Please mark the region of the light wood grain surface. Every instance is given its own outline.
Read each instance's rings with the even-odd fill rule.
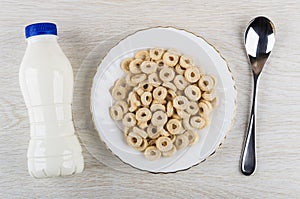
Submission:
[[[161,1],[157,0],[147,1],[85,1],[81,0],[73,1],[29,1],[4,0],[0,2],[0,95],[0,198],[160,198],[300,198],[300,104],[300,66],[299,40],[300,2],[296,0],[283,1],[279,0],[231,1],[220,0],[212,1]],[[38,21],[54,21],[59,27],[59,43],[72,64],[75,74],[78,73],[77,81],[81,81],[88,87],[90,79],[79,76],[80,68],[89,54],[102,42],[106,42],[100,56],[127,34],[143,28],[155,26],[174,26],[186,29],[204,37],[218,48],[229,63],[236,81],[238,91],[237,112],[234,125],[226,140],[216,154],[203,163],[187,171],[174,174],[160,175],[120,171],[100,163],[84,147],[85,167],[84,173],[72,176],[38,180],[28,176],[26,155],[29,138],[29,122],[27,112],[18,83],[18,69],[27,44],[24,39],[24,25]],[[275,48],[261,78],[258,98],[257,139],[258,166],[256,174],[247,178],[239,173],[239,162],[241,149],[249,112],[251,92],[251,74],[243,48],[243,32],[249,20],[258,15],[266,15],[274,21],[277,31]],[[90,129],[90,121],[77,123],[77,130],[84,130],[88,133]],[[80,96],[86,96],[90,93],[84,90],[79,94],[75,88],[74,100],[81,100]],[[74,116],[80,115],[80,101],[73,106]],[[98,65],[97,60],[93,60],[92,64]],[[88,109],[82,114],[88,114]]]

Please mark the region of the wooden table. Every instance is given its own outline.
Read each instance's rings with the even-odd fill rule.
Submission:
[[[0,113],[0,198],[151,198],[293,198],[300,198],[300,152],[299,148],[300,138],[300,85],[300,66],[299,40],[300,3],[294,0],[238,1],[176,1],[124,1],[120,0],[112,1],[44,1],[0,1],[0,77]],[[26,155],[29,138],[29,122],[26,108],[19,88],[18,77],[19,66],[26,47],[24,36],[24,25],[39,21],[52,21],[58,24],[59,32],[59,43],[72,64],[75,74],[91,51],[103,41],[107,42],[107,50],[128,33],[144,28],[156,26],[174,26],[186,29],[204,37],[218,48],[229,63],[236,81],[238,93],[236,120],[233,127],[226,140],[216,154],[203,163],[187,171],[165,175],[157,175],[145,173],[132,173],[117,171],[97,161],[84,147],[85,167],[84,173],[72,176],[38,180],[28,176]],[[257,138],[258,167],[255,175],[247,177],[242,175],[239,170],[239,162],[241,149],[249,114],[252,80],[243,45],[243,32],[250,19],[258,15],[266,15],[274,21],[277,31],[275,48],[261,78],[258,99]],[[77,108],[73,106],[75,115]],[[83,122],[80,127],[85,128]],[[81,95],[90,94],[86,92]]]

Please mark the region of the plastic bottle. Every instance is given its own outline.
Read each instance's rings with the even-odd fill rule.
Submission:
[[[27,39],[28,45],[20,67],[19,76],[20,85],[22,92],[28,111],[30,123],[30,134],[31,138],[29,144],[27,156],[28,160],[28,169],[31,176],[38,178],[68,175],[83,172],[84,164],[80,143],[74,133],[74,128],[71,109],[73,90],[73,73],[71,64],[61,49],[57,42],[57,32],[56,25],[52,23],[37,23],[29,25],[25,28],[25,34]]]

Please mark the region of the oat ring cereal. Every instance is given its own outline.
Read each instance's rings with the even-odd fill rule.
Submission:
[[[177,75],[174,79],[174,83],[177,88],[177,89],[182,90],[184,90],[189,83],[187,81],[184,76],[180,75]]]
[[[165,99],[167,95],[167,89],[161,86],[158,87],[153,90],[153,98],[156,100],[161,101]]]
[[[151,111],[147,108],[141,108],[137,110],[136,113],[136,119],[140,122],[146,122],[151,119],[152,115]]]
[[[201,92],[199,88],[197,86],[193,85],[190,85],[186,87],[184,91],[185,94],[188,99],[192,101],[196,101],[200,99],[201,97]]]
[[[184,71],[184,75],[187,81],[191,83],[193,83],[197,82],[200,78],[201,73],[200,72],[199,68],[195,66],[187,68],[185,72]]]
[[[205,119],[200,116],[192,116],[190,120],[191,126],[195,127],[193,128],[201,129],[205,127],[206,123]]]
[[[208,74],[204,74],[196,64],[193,58],[187,55],[183,55],[176,50],[157,47],[155,48],[138,50],[133,57],[128,57],[119,63],[124,75],[116,80],[112,88],[110,89],[113,100],[115,100],[109,110],[110,117],[118,123],[122,123],[124,140],[129,146],[144,154],[145,158],[150,161],[155,161],[162,157],[165,158],[171,157],[178,151],[197,143],[199,139],[199,132],[210,123],[211,113],[217,105],[218,101],[215,91],[216,82],[214,77]]]
[[[144,92],[141,96],[141,103],[146,106],[149,106],[151,104],[152,100],[152,94],[149,92]]]
[[[151,119],[151,123],[155,126],[162,126],[166,123],[168,119],[167,114],[163,111],[159,110],[155,112],[154,112]]]
[[[193,66],[194,64],[194,63],[193,59],[186,55],[182,55],[180,58],[180,62],[179,62],[181,67],[185,68],[185,69]]]
[[[152,48],[154,49],[150,49],[150,57],[151,59],[156,61],[161,59],[163,55],[164,51],[164,49],[162,48]]]
[[[136,122],[135,115],[132,113],[129,113],[125,114],[125,115],[122,120],[123,125],[127,127],[131,127],[135,126]]]
[[[157,64],[153,62],[149,61],[145,61],[141,64],[141,68],[140,66],[142,72],[146,74],[150,74],[156,72],[157,68]]]
[[[142,59],[134,59],[134,60],[130,62],[129,67],[130,72],[134,74],[137,74],[141,72],[140,67],[143,61]]]
[[[178,134],[180,133],[182,129],[181,130],[182,126],[181,121],[177,119],[170,119],[167,124],[166,127],[169,133],[172,134]]]
[[[173,148],[173,144],[170,138],[169,137],[161,136],[163,137],[159,137],[156,141],[156,146],[161,152],[165,152],[171,150]]]
[[[178,63],[179,56],[168,51],[169,52],[167,52],[163,55],[163,59],[164,63],[168,66],[173,67]]]
[[[164,67],[166,68],[162,68],[159,73],[159,75],[160,79],[164,82],[169,82],[173,80],[175,76],[175,73],[173,69],[168,67]]]
[[[124,59],[121,63],[121,68],[124,72],[129,73],[130,72],[129,68],[129,64],[130,64],[132,60],[133,62],[133,58],[128,58]]]
[[[176,108],[181,110],[185,110],[187,108],[188,104],[188,99],[184,96],[176,96],[174,100],[173,101],[173,106]]]
[[[144,61],[146,61],[150,60],[150,56],[148,51],[146,50],[140,50],[142,51],[138,51],[135,55],[135,59],[140,59]]]
[[[146,147],[145,154],[146,159],[151,160],[155,160],[160,158],[161,156],[161,152],[154,146],[149,146],[147,149]]]
[[[124,113],[121,107],[122,106],[117,105],[113,105],[115,106],[110,107],[110,117],[111,115],[112,119],[117,120],[121,120],[123,119],[123,115]]]

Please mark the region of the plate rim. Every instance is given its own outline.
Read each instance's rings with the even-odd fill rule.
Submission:
[[[91,90],[90,91],[90,105],[89,105],[92,118],[93,126],[94,130],[98,133],[98,136],[101,142],[104,143],[105,148],[111,152],[111,154],[118,158],[121,162],[133,168],[143,172],[146,172],[154,174],[167,174],[180,172],[189,170],[190,169],[197,166],[202,163],[206,161],[209,157],[213,156],[216,152],[221,146],[226,139],[233,126],[234,121],[236,116],[237,102],[237,91],[236,82],[231,69],[228,63],[228,62],[217,48],[211,43],[207,41],[204,37],[194,33],[194,32],[181,28],[174,26],[153,26],[151,27],[145,28],[137,30],[127,35],[121,39],[107,51],[99,63],[97,67],[97,69],[93,77]],[[151,171],[144,169],[139,168],[134,166],[129,163],[124,161],[110,149],[106,143],[101,137],[99,132],[96,127],[95,122],[95,120],[93,112],[92,101],[95,79],[95,78],[102,63],[105,57],[109,54],[111,50],[117,46],[124,40],[131,36],[136,34],[136,33],[152,29],[156,29],[158,28],[169,29],[173,29],[181,31],[184,31],[193,35],[196,37],[201,39],[214,49],[220,57],[225,63],[227,67],[227,69],[230,74],[231,78],[233,82],[234,98],[234,109],[233,116],[230,123],[229,129],[227,130],[226,131],[225,135],[221,140],[219,144],[212,153],[210,153],[207,157],[195,164],[187,168],[181,169],[179,169],[175,171],[166,172],[162,172],[158,171],[158,172]]]

